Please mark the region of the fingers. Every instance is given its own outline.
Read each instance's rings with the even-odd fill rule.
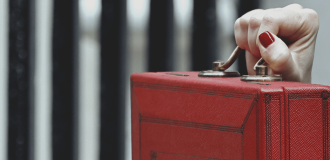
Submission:
[[[235,21],[235,37],[237,45],[241,48],[246,50],[246,61],[249,74],[255,74],[253,67],[259,58],[262,56],[269,65],[270,73],[276,73],[281,74],[285,80],[310,82],[312,64],[315,47],[316,38],[319,26],[318,15],[314,10],[304,8],[298,4],[292,4],[283,8],[279,8],[264,10],[254,10],[247,13]]]
[[[299,76],[298,70],[291,53],[289,49],[285,43],[279,38],[275,35],[267,31],[262,33],[258,36],[258,45],[261,55],[263,58],[268,64],[271,69],[272,69],[273,73],[278,73],[282,74],[284,80],[301,81],[301,79]]]
[[[237,45],[241,48],[246,50],[250,51],[249,45],[248,42],[248,37],[249,37],[248,33],[250,22],[249,22],[251,17],[254,15],[259,13],[263,11],[264,10],[258,9],[256,10],[254,10],[247,13],[240,18],[236,20],[235,25],[235,37]]]
[[[248,37],[247,42],[249,46],[250,52],[252,54],[257,57],[261,57],[259,49],[256,43],[256,41],[258,34],[259,29],[263,18],[267,13],[266,11],[263,12],[259,12],[259,13],[252,16],[251,17],[249,21]]]
[[[318,25],[310,25],[310,23],[317,23],[318,21],[317,15],[315,11],[314,12],[310,11],[307,9],[296,10],[290,9],[278,9],[267,13],[262,19],[258,33],[258,35],[266,31],[268,31],[282,38],[288,38],[289,42],[293,42],[307,35],[313,33],[313,31],[317,31],[313,27]],[[296,8],[298,8],[297,5]],[[293,7],[295,6],[290,6]]]
[[[315,11],[308,9],[303,9],[302,5],[296,4],[292,4],[282,8],[263,10],[254,10],[247,13],[235,21],[235,36],[236,42],[239,47],[248,51],[255,56],[260,57],[260,53],[256,43],[257,41],[257,36],[263,32],[268,31],[284,39],[288,43],[294,42],[308,34],[315,33],[318,29],[318,25],[310,25],[310,23],[314,23],[318,24],[318,17]]]

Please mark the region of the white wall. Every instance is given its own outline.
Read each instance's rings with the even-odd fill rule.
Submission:
[[[51,97],[52,72],[51,69],[52,63],[51,56],[52,44],[51,40],[52,34],[52,9],[53,7],[52,0],[36,0],[35,7],[35,18],[36,22],[35,27],[35,41],[35,75],[34,80],[35,100],[34,125],[35,130],[34,133],[34,160],[51,160],[52,155],[51,152],[51,110],[51,106],[52,102]]]

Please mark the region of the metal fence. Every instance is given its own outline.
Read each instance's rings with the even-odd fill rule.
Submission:
[[[127,132],[130,111],[127,106],[128,82],[130,52],[134,52],[134,47],[130,46],[131,42],[136,41],[128,30],[127,17],[127,0],[101,0],[99,28],[93,31],[92,35],[97,41],[95,53],[87,51],[91,48],[84,46],[95,42],[82,42],[85,33],[80,29],[79,0],[0,0],[0,160],[46,160],[50,159],[59,160],[94,159],[108,160],[117,159],[129,159],[130,152]],[[176,0],[149,0],[149,12],[145,46],[147,71],[163,71],[176,70],[178,52],[182,51],[176,45],[181,43],[178,37],[177,21],[174,13]],[[188,70],[203,70],[211,68],[212,61],[216,60],[221,52],[220,44],[225,45],[221,38],[223,32],[220,28],[218,17],[219,5],[219,0],[190,0],[193,6],[191,27],[189,31],[184,33],[189,34],[187,50],[189,63],[185,63]],[[241,15],[250,10],[258,7],[258,0],[239,0],[231,2],[237,6],[237,15]],[[240,73],[246,73],[245,58],[241,56],[238,69]],[[231,35],[226,43],[234,44],[233,32]],[[93,96],[93,102],[84,100]],[[87,64],[94,64],[92,68]],[[93,115],[96,120],[90,117]]]

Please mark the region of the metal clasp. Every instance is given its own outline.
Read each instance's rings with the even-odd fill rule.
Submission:
[[[243,50],[237,46],[229,58],[226,62],[217,61],[213,62],[213,70],[201,71],[198,76],[201,77],[237,77],[241,75],[236,71],[227,71],[227,70],[235,61]],[[244,75],[241,77],[241,81],[252,82],[265,82],[278,81],[282,81],[282,76],[277,74],[275,75],[268,75],[268,69],[267,65],[268,65],[264,60],[263,58],[260,58],[256,64],[254,66],[254,70],[256,71],[256,75]]]
[[[253,69],[256,71],[256,75],[244,75],[241,77],[241,81],[252,82],[265,82],[278,81],[282,81],[282,76],[278,74],[270,75],[268,75],[268,69],[267,65],[268,65],[263,58],[260,58],[256,64],[255,64]]]
[[[233,64],[240,54],[244,50],[238,47],[237,46],[231,55],[226,62],[218,61],[213,62],[213,70],[211,70],[201,71],[198,76],[201,77],[238,77],[240,76],[239,72],[235,71],[228,71],[227,69]]]

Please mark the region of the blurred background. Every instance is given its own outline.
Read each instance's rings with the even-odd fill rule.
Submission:
[[[264,9],[278,7],[283,7],[289,4],[298,3],[307,8],[315,9],[318,13],[320,20],[320,28],[317,40],[312,75],[312,83],[330,85],[330,72],[328,72],[330,56],[326,49],[329,45],[330,31],[329,9],[330,1],[326,0],[183,0],[0,0],[0,160],[116,160],[131,160],[130,82],[129,77],[133,72],[160,71],[195,71],[211,69],[212,60],[226,60],[236,46],[234,36],[233,28],[235,20],[240,16],[253,9],[260,8]],[[237,70],[242,74],[246,74],[244,53],[231,68]]]

